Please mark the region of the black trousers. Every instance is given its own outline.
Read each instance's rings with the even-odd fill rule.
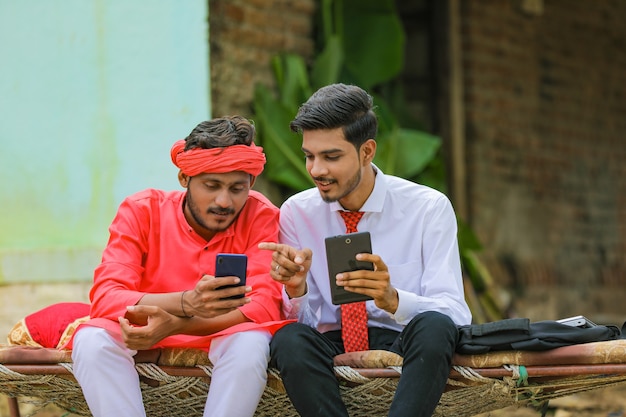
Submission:
[[[448,316],[435,312],[425,312],[417,316],[399,333],[395,331],[373,328],[369,329],[370,349],[380,349],[393,351],[403,356],[403,371],[388,415],[394,417],[431,417],[445,388],[458,335],[457,327]],[[279,370],[287,393],[298,413],[304,417],[347,417],[348,413],[340,395],[338,382],[333,370],[333,357],[344,352],[340,331],[322,334],[309,326],[298,323],[292,323],[279,330],[274,336],[270,345],[270,366]]]

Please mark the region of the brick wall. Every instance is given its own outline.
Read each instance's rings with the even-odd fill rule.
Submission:
[[[211,91],[212,112],[214,116],[233,114],[239,114],[250,117],[254,86],[258,83],[273,85],[273,76],[270,66],[270,59],[279,53],[292,52],[307,57],[313,54],[312,19],[316,4],[315,0],[209,0],[210,13],[209,22],[210,27]]]
[[[540,297],[545,288],[561,288],[570,295],[559,300],[549,314],[609,314],[626,319],[626,303],[610,299],[612,293],[623,294],[626,273],[626,91],[626,1],[549,0],[530,2],[543,6],[536,15],[523,10],[524,1],[483,0],[477,1],[464,0],[461,7],[465,86],[466,126],[470,222],[487,248],[486,258],[501,280],[518,289],[521,296]],[[589,303],[587,297],[605,289],[607,297],[597,296]]]

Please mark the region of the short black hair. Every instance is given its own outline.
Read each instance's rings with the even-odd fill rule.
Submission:
[[[290,125],[292,131],[301,133],[306,130],[333,129],[341,127],[346,139],[358,149],[367,140],[376,138],[378,123],[376,115],[373,109],[373,99],[366,91],[357,86],[338,83],[320,88],[301,106],[296,116]]]
[[[234,116],[226,116],[202,122],[197,125],[185,139],[185,151],[196,148],[201,148],[208,149],[241,144],[250,146],[254,142],[255,134],[255,128],[252,122],[241,116],[236,115]]]

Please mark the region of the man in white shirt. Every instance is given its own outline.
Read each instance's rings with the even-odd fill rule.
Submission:
[[[364,212],[357,225],[358,232],[370,231],[373,253],[357,255],[358,261],[373,262],[374,270],[361,270],[337,274],[336,283],[349,291],[367,295],[373,299],[366,302],[367,328],[361,349],[385,349],[403,356],[403,372],[388,416],[431,416],[445,387],[458,335],[457,326],[471,323],[471,314],[464,298],[457,238],[456,218],[448,198],[436,190],[385,174],[372,163],[376,150],[377,121],[371,96],[359,87],[334,83],[320,89],[305,102],[290,125],[292,131],[303,133],[302,148],[306,158],[306,168],[317,186],[290,197],[281,207],[279,243],[260,243],[260,249],[274,250],[271,277],[284,284],[283,308],[287,318],[297,318],[298,322],[285,326],[276,333],[271,343],[271,365],[279,370],[288,395],[301,416],[348,416],[333,369],[333,357],[348,350],[348,341],[343,342],[342,307],[332,304],[324,241],[326,237],[343,234],[348,231],[341,212]],[[344,324],[354,321],[343,318]]]

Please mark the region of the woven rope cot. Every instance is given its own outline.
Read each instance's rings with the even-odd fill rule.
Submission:
[[[455,355],[446,392],[441,399],[434,416],[465,417],[514,405],[520,406],[531,405],[538,407],[551,399],[585,391],[626,383],[626,340],[611,341],[569,346],[542,352],[507,351],[476,355]],[[52,403],[73,414],[91,416],[78,385],[72,375],[72,365],[69,352],[53,349],[13,346],[0,349],[0,392],[9,396],[11,417],[19,417],[18,401],[31,403],[39,407]],[[136,368],[140,378],[147,415],[156,417],[173,415],[202,416],[212,370],[204,351],[164,349],[140,352],[136,358]],[[336,358],[335,372],[341,384],[342,395],[352,417],[386,415],[402,370],[402,358],[385,351],[368,351],[340,355]],[[270,368],[266,388],[255,416],[298,416],[286,394],[279,373]]]

